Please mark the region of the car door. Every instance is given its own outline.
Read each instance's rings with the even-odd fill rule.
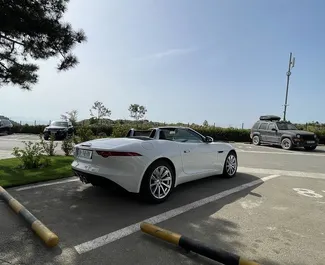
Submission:
[[[273,122],[269,123],[269,124],[267,128],[267,141],[270,143],[274,144],[278,143],[278,140],[279,136],[277,130],[277,128],[274,122]]]
[[[268,133],[267,129],[268,123],[266,122],[261,122],[258,130],[260,133],[260,141],[267,142],[267,137]]]
[[[217,159],[217,152],[215,151],[215,147],[211,144],[204,142],[202,137],[200,135],[196,134],[190,130],[184,128],[179,128],[175,134],[174,141],[178,142],[182,157],[183,171],[188,175],[199,174],[207,172],[212,172],[216,171]]]

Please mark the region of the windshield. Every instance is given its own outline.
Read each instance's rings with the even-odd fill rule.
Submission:
[[[298,130],[293,124],[289,123],[285,123],[277,122],[278,129],[281,130]]]
[[[60,121],[53,121],[51,124],[51,126],[57,126],[64,127],[68,127],[68,122]]]

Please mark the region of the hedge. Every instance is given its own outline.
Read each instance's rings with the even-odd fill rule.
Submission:
[[[242,142],[251,142],[250,135],[250,129],[223,128],[210,126],[189,126],[200,133],[205,136],[210,136],[214,138],[214,140]],[[86,127],[91,130],[93,134],[98,137],[121,137],[125,136],[132,126],[128,124],[122,124],[124,125],[107,126],[109,125],[96,126],[92,125]],[[13,133],[23,133],[38,134],[44,131],[45,126],[39,125],[34,126],[30,125],[25,125],[21,126],[13,126]],[[325,130],[318,130],[309,130],[315,132],[320,140],[320,143],[325,143]],[[135,127],[136,129],[140,129],[145,130],[153,127],[145,124]],[[76,126],[76,131],[83,128],[83,126]]]

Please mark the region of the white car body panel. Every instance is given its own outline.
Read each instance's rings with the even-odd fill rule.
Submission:
[[[158,159],[163,158],[170,160],[174,166],[175,170],[175,186],[187,182],[214,175],[222,174],[226,157],[230,150],[234,150],[233,146],[224,142],[180,142],[158,139],[159,129],[157,129],[156,135],[149,140],[144,140],[130,137],[118,138],[107,138],[90,141],[79,144],[75,146],[78,149],[93,150],[92,159],[88,159],[76,157],[72,164],[72,169],[78,172],[92,174],[106,178],[116,183],[128,191],[136,193],[140,192],[141,182],[146,170],[152,163]],[[142,156],[111,156],[105,158],[96,153],[100,151],[125,152],[132,152],[140,154]]]

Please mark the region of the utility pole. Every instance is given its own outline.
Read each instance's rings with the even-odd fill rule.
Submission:
[[[284,111],[283,120],[286,121],[286,114],[288,103],[287,105],[288,98],[289,82],[290,81],[291,69],[294,67],[295,63],[295,57],[292,57],[292,52],[290,52],[289,64],[287,74],[286,72],[287,78],[286,91],[285,98]]]

